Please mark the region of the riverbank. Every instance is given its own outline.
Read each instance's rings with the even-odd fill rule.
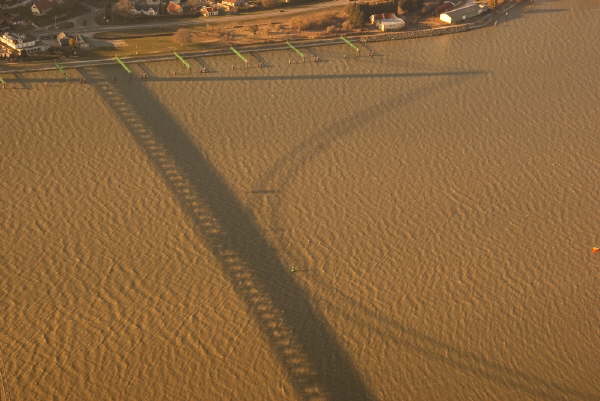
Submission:
[[[526,5],[530,2],[512,2],[503,4],[495,10],[468,23],[428,29],[420,29],[387,33],[351,34],[346,36],[347,40],[353,43],[362,43],[414,39],[459,33],[490,26],[497,23],[500,17],[516,7]],[[11,63],[8,68],[0,70],[0,74],[5,74],[56,70],[55,62],[58,61],[63,69],[71,69],[84,67],[113,65],[118,64],[114,57],[99,59],[83,59],[71,61],[56,60],[51,63],[40,63],[34,66],[30,63]],[[271,41],[267,43],[259,43],[236,46],[237,51],[243,54],[249,54],[254,52],[279,50],[280,51],[291,50],[286,41],[276,42]],[[120,57],[125,63],[141,63],[174,60],[173,51],[153,54]],[[337,35],[331,37],[316,39],[309,39],[294,41],[293,45],[297,48],[301,49],[319,46],[328,46],[346,43]],[[214,49],[191,51],[179,48],[178,53],[184,57],[207,57],[231,54],[231,50],[227,48],[218,48]]]

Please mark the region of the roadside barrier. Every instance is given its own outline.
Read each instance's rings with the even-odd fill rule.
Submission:
[[[286,41],[286,44],[293,50],[301,57],[304,63],[305,57],[304,53],[303,53],[288,41]]]
[[[132,72],[130,68],[118,57],[115,57],[114,60],[116,60],[121,66],[128,74],[132,74]]]
[[[349,40],[343,36],[340,36],[341,39],[354,50],[355,50],[357,54],[360,52],[360,49],[356,46]]]
[[[191,67],[189,63],[180,55],[176,52],[173,52],[177,59],[189,70],[191,69]]]
[[[236,55],[244,62],[246,67],[248,66],[248,60],[237,50],[232,46],[229,49]],[[232,66],[232,69],[234,69],[234,66]]]
[[[56,69],[64,75],[66,81],[67,79],[68,81],[68,73],[65,71],[64,70],[63,66],[58,63],[55,63],[55,65]]]

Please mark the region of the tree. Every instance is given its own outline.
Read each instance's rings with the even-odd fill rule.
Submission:
[[[265,9],[278,7],[281,3],[280,0],[260,0],[260,5]]]
[[[291,19],[290,24],[291,28],[296,30],[297,32],[301,32],[302,30],[307,29],[309,25],[304,17],[295,17]]]
[[[423,5],[423,0],[399,0],[398,3],[399,7],[403,10],[407,12],[414,11],[420,9]]]
[[[366,15],[362,9],[359,4],[351,4],[346,8],[347,20],[349,25],[353,28],[360,28],[365,23],[366,19]]]
[[[119,0],[113,7],[113,11],[117,14],[124,16],[127,16],[134,7],[133,1],[131,0]]]

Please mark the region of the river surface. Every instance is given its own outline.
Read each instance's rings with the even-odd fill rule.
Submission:
[[[600,0],[538,0],[531,6],[516,8],[495,27],[435,38],[368,44],[376,56],[351,57],[352,50],[340,45],[312,49],[322,63],[287,63],[294,53],[262,53],[251,57],[251,65],[263,61],[267,68],[243,70],[234,55],[193,60],[190,74],[175,61],[132,66],[136,73],[149,73],[148,81],[130,80],[116,67],[89,68],[70,73],[90,83],[64,82],[58,73],[27,73],[8,77],[9,88],[1,91],[0,180],[1,239],[0,244],[0,397],[1,401],[74,400],[380,400],[600,400],[600,256],[590,250],[600,244],[600,43]],[[200,74],[202,63],[212,72]]]

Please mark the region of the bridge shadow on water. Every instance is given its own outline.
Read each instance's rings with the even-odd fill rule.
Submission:
[[[142,81],[121,79],[116,83],[111,78],[118,73],[114,66],[102,69],[84,68],[79,70],[85,79],[95,87],[100,95],[128,130],[166,184],[188,217],[195,231],[202,239],[222,266],[225,275],[257,324],[301,399],[343,401],[375,399],[354,367],[349,357],[337,340],[335,334],[323,317],[310,303],[308,294],[295,282],[272,246],[268,243],[250,211],[241,203],[215,168],[167,110]]]
[[[196,75],[162,76],[158,76],[150,69],[142,63],[137,64],[142,71],[148,75],[147,82],[169,82],[173,83],[182,82],[208,82],[231,81],[265,81],[330,80],[369,79],[373,79],[390,78],[388,79],[430,78],[441,77],[439,78],[459,79],[463,77],[487,74],[487,71],[470,70],[468,71],[426,71],[420,72],[386,73],[353,74],[349,73],[343,74],[313,74],[267,75],[263,76],[249,75],[243,75],[229,76],[202,74]],[[48,84],[55,83],[66,84],[64,83],[78,84],[79,80],[73,79],[67,81],[63,78],[25,78],[21,77],[18,79],[5,79],[9,83],[19,83],[22,85],[26,85],[31,88],[30,84],[35,83]],[[139,83],[137,78],[128,80],[121,78],[120,81],[133,82]],[[104,77],[107,79],[117,76],[119,72],[116,72],[109,77]],[[129,86],[122,86],[128,90],[132,89],[135,87]],[[89,81],[84,73],[84,78]]]
[[[308,80],[312,81],[319,80],[331,80],[340,79],[344,80],[355,79],[375,79],[388,78],[392,79],[413,78],[442,77],[452,78],[453,77],[459,77],[467,75],[476,75],[486,73],[483,71],[434,71],[426,72],[382,73],[355,74],[353,73],[335,74],[309,74],[269,75],[259,76],[253,75],[243,76],[197,76],[153,77],[149,79],[153,81],[182,82],[203,82],[226,81],[297,81]]]

